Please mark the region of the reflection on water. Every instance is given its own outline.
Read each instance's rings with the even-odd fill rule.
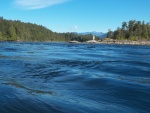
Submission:
[[[1,83],[5,85],[15,86],[16,88],[20,88],[27,91],[32,94],[34,93],[41,94],[52,94],[52,92],[48,91],[37,90],[28,88],[14,81],[12,82],[13,81],[6,83]]]
[[[86,113],[84,112],[93,113],[149,113],[150,111],[150,73],[150,46],[140,46],[118,45],[78,44],[56,43],[12,43],[2,42],[0,45],[0,93],[1,95],[0,100],[0,112],[5,113],[52,113],[50,112],[71,113],[73,112],[78,113]]]

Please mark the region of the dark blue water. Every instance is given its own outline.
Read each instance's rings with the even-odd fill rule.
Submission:
[[[109,45],[85,44],[52,43],[12,43],[4,42],[0,44],[0,113],[150,113],[150,46]]]

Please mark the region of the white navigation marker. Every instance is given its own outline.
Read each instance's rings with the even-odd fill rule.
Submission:
[[[95,36],[93,34],[93,40],[95,40]]]

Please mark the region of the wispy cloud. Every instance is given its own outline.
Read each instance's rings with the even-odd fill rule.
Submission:
[[[74,27],[74,30],[78,30],[78,26],[76,24]]]
[[[34,9],[38,9],[47,7],[61,3],[68,1],[69,0],[15,0],[15,2],[14,2],[17,7],[24,9],[30,9],[28,10]]]

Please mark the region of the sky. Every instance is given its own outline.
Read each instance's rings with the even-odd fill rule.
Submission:
[[[130,20],[134,20],[141,21],[150,22],[150,0],[0,0],[0,16],[6,19],[13,20],[19,20],[23,22],[27,22],[34,23],[40,25],[42,25],[51,30],[55,32],[94,32],[92,31],[100,32],[104,32],[104,33],[108,32],[108,29],[111,29],[112,31],[117,29],[117,27],[121,27],[122,22],[127,22]]]

